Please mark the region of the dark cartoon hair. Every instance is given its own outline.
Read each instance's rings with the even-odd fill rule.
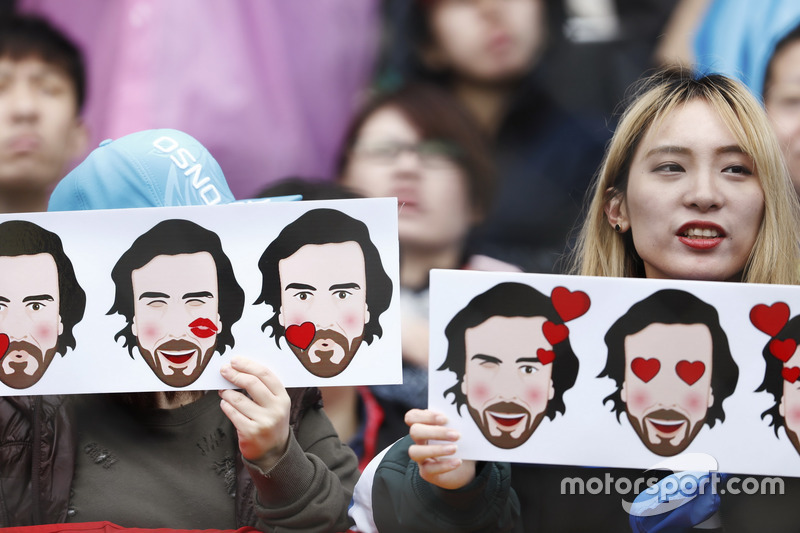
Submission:
[[[468,401],[461,389],[466,363],[466,330],[475,327],[496,316],[505,317],[544,317],[555,325],[564,323],[553,306],[550,298],[529,285],[513,282],[504,282],[476,296],[450,320],[445,329],[445,335],[448,341],[448,347],[445,361],[437,370],[449,370],[455,373],[457,380],[456,384],[444,392],[445,399],[449,393],[454,395],[453,402],[460,413],[460,407]],[[557,414],[566,412],[563,397],[564,392],[573,386],[577,377],[579,363],[568,338],[552,347],[556,357],[552,363],[552,376],[554,395],[547,405],[546,416],[552,420]]]
[[[605,336],[608,353],[606,365],[598,377],[610,377],[616,382],[617,388],[614,393],[604,398],[603,404],[611,400],[618,419],[625,410],[625,404],[621,398],[621,390],[625,376],[625,352],[624,343],[626,337],[637,333],[654,323],[671,325],[676,324],[705,324],[709,329],[712,340],[712,364],[711,387],[714,397],[714,401],[707,414],[706,422],[709,427],[713,427],[717,420],[724,421],[723,401],[733,393],[738,380],[739,370],[731,355],[727,337],[719,322],[718,314],[715,308],[692,294],[681,290],[667,289],[656,292],[631,306],[629,310],[611,326]]]
[[[82,319],[85,309],[86,299],[85,291],[79,285],[71,262],[64,252],[62,243],[58,235],[28,221],[14,220],[0,224],[0,256],[11,256],[34,255],[44,253],[50,254],[53,258],[57,267],[59,292],[59,314],[63,327],[63,332],[58,337],[56,351],[63,356],[69,348],[75,349],[76,343],[72,330],[74,326]]]
[[[132,323],[134,315],[132,272],[143,267],[156,257],[207,252],[211,255],[215,263],[217,272],[219,301],[218,306],[221,321],[224,327],[217,337],[217,352],[224,353],[226,347],[233,347],[235,342],[232,332],[232,325],[242,317],[244,303],[244,292],[236,280],[231,262],[224,252],[218,234],[187,220],[172,219],[162,221],[136,239],[128,250],[122,255],[113,268],[111,276],[115,284],[115,301],[107,314],[119,313],[126,318],[127,325],[115,335],[115,341],[122,337],[130,355],[133,356],[133,348],[137,345],[136,338],[132,331]]]
[[[756,392],[766,391],[774,397],[774,405],[762,413],[761,418],[764,419],[768,414],[771,418],[770,425],[773,426],[776,436],[778,431],[784,424],[784,418],[780,415],[779,407],[783,394],[783,380],[782,371],[784,363],[770,352],[769,345],[772,340],[784,341],[791,338],[800,345],[800,314],[788,321],[778,334],[769,340],[762,351],[762,356],[766,364],[764,376],[762,383],[756,390]]]
[[[86,93],[86,77],[83,57],[81,51],[67,36],[44,19],[37,16],[18,14],[3,14],[0,18],[0,57],[9,58],[15,61],[31,58],[36,58],[63,71],[74,86],[76,99],[76,112],[80,112],[84,104]]]
[[[366,303],[371,318],[364,328],[363,340],[368,344],[376,337],[382,336],[382,329],[379,323],[379,317],[389,306],[392,294],[392,281],[384,270],[378,250],[372,242],[366,224],[337,210],[325,208],[310,210],[285,227],[269,245],[259,259],[258,266],[262,274],[262,289],[254,305],[264,303],[272,307],[273,315],[262,326],[262,331],[270,326],[277,345],[285,332],[279,321],[279,312],[281,305],[281,294],[279,268],[280,261],[291,256],[305,245],[315,245],[355,241],[361,248],[365,258]]]

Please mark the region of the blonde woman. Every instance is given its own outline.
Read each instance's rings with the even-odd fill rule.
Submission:
[[[731,281],[789,284],[797,283],[800,234],[800,208],[783,162],[780,147],[761,106],[739,83],[718,75],[697,77],[690,71],[676,69],[660,71],[640,84],[610,143],[587,206],[587,214],[571,257],[570,272],[585,275]],[[560,495],[559,482],[566,476],[598,476],[598,469],[473,462],[456,458],[459,435],[448,427],[444,415],[428,410],[412,410],[405,415],[411,434],[392,446],[366,469],[358,485],[351,510],[359,531],[428,530],[471,531],[622,531],[631,527],[618,495]],[[665,514],[675,530],[689,529],[714,514],[717,501],[703,501],[709,505],[695,513]],[[448,444],[428,444],[428,440],[444,441]]]

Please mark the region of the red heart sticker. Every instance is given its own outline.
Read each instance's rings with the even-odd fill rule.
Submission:
[[[551,350],[547,350],[543,348],[539,348],[537,351],[537,357],[543,365],[549,364],[553,361],[555,357],[555,353]]]
[[[800,368],[796,367],[784,367],[781,372],[783,379],[791,383],[796,382],[800,376]]]
[[[636,357],[631,363],[631,369],[636,376],[646,383],[653,379],[660,369],[660,362],[657,358],[645,359],[641,357]]]
[[[770,306],[763,304],[759,304],[753,307],[750,313],[750,320],[756,328],[772,337],[778,334],[788,321],[790,313],[788,305],[783,302],[777,302]]]
[[[569,330],[567,326],[563,324],[555,324],[549,321],[545,321],[542,327],[543,333],[548,342],[552,345],[555,345],[561,342],[567,338],[569,334]]]
[[[305,322],[300,325],[292,325],[286,328],[286,338],[289,343],[303,350],[305,350],[311,344],[316,332],[314,324],[310,322]]]
[[[0,358],[2,358],[6,353],[8,349],[9,345],[9,339],[8,335],[4,333],[0,333]]]
[[[690,386],[699,380],[705,372],[705,364],[701,361],[690,362],[686,360],[681,360],[676,365],[676,372],[680,378]]]
[[[768,345],[770,353],[784,363],[788,361],[794,354],[797,348],[796,340],[790,338],[784,340],[772,339]]]
[[[586,313],[590,306],[590,301],[589,296],[584,292],[580,291],[570,292],[567,288],[559,286],[553,289],[551,296],[552,303],[559,316],[565,321],[569,321],[579,317]]]

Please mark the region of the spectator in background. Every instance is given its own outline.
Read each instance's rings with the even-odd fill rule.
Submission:
[[[268,182],[291,174],[329,176],[343,131],[357,103],[359,94],[369,81],[379,32],[377,2],[329,1],[315,3],[312,9],[302,2],[247,0],[173,0],[169,2],[142,0],[65,2],[61,0],[17,0],[18,10],[43,14],[75,38],[85,51],[90,77],[85,119],[94,135],[91,146],[108,137],[117,138],[143,129],[172,128],[190,132],[218,158],[236,198],[249,198]]]
[[[800,83],[800,3],[793,0],[767,0],[754,4],[745,0],[705,0],[695,3],[684,0],[675,15],[685,12],[681,25],[684,29],[681,35],[673,40],[672,47],[689,51],[661,57],[664,62],[694,62],[700,72],[718,72],[740,80],[758,97],[762,98],[765,108],[779,139],[796,191],[800,194]]]
[[[446,89],[466,106],[493,143],[499,183],[496,199],[488,210],[486,219],[476,230],[469,245],[473,252],[514,264],[527,271],[552,272],[563,250],[570,230],[578,217],[583,194],[602,156],[603,140],[591,135],[581,122],[564,112],[542,88],[540,66],[547,52],[549,20],[557,14],[558,2],[546,0],[410,0],[407,26],[392,28],[397,34],[391,46],[406,45],[410,56],[398,68],[401,78],[428,80]]]
[[[85,78],[83,60],[79,49],[58,30],[38,17],[9,14],[0,17],[0,151],[0,213],[45,211],[50,193],[57,182],[64,176],[70,163],[84,151],[87,139],[87,130],[80,116],[85,94]]]

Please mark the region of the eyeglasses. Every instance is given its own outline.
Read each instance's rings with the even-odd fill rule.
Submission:
[[[428,140],[415,143],[389,142],[366,144],[353,148],[353,155],[376,164],[387,165],[394,164],[402,153],[414,153],[423,167],[434,169],[450,168],[457,164],[462,152],[454,143],[441,140]]]

